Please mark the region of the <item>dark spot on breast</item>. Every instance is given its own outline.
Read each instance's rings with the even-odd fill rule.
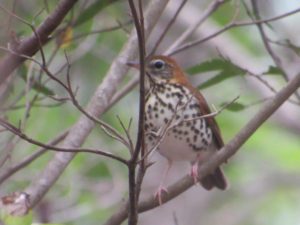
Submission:
[[[168,110],[169,108],[172,112],[173,111],[173,107],[171,103],[168,103]]]
[[[160,112],[161,113],[163,114],[164,113],[164,109],[161,109]]]
[[[159,116],[156,112],[155,117],[156,118],[160,117]]]
[[[167,124],[168,123],[168,119],[166,118],[164,118],[164,122]]]
[[[190,138],[188,136],[186,139],[186,142],[190,143]]]
[[[202,130],[204,125],[204,120],[199,120],[201,121],[200,126],[200,130]]]
[[[198,108],[198,104],[194,103],[196,104],[190,104],[189,107],[190,109],[197,108]]]
[[[177,127],[182,127],[183,125],[183,123],[182,122],[178,124]]]
[[[193,113],[192,116],[192,118],[197,118],[198,117],[198,113]]]
[[[193,137],[193,141],[196,142],[197,140],[197,135],[194,135]]]

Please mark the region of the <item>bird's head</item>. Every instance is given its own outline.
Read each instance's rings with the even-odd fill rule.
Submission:
[[[183,71],[182,71],[180,67],[176,62],[175,60],[167,56],[159,55],[155,55],[157,56],[152,56],[147,58],[145,62],[145,70],[146,74],[152,82],[157,83],[163,83],[167,82],[176,83],[185,83],[187,79],[186,78]],[[139,68],[139,64],[127,63],[130,66],[137,68]]]

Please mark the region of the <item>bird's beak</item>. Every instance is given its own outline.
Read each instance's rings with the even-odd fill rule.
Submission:
[[[140,66],[138,62],[134,61],[130,61],[126,62],[126,65],[130,67],[132,67],[138,69],[140,68]]]

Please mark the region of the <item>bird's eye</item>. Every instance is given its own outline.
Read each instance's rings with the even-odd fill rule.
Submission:
[[[153,63],[154,67],[159,70],[164,68],[165,64],[165,62],[161,60],[155,60]]]

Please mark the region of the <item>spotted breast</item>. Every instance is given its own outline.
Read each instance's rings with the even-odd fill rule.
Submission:
[[[176,61],[169,57],[160,55],[147,58],[145,68],[146,74],[149,79],[150,87],[149,91],[146,97],[145,112],[145,140],[147,151],[153,152],[157,150],[162,155],[168,160],[168,165],[165,171],[160,185],[156,194],[160,204],[162,201],[161,195],[166,189],[162,186],[173,161],[184,160],[192,163],[192,168],[190,173],[195,182],[199,182],[198,165],[207,159],[224,145],[217,123],[213,117],[202,117],[210,113],[209,107],[201,93],[196,89],[192,85],[176,62]],[[203,187],[208,190],[214,187],[224,190],[227,185],[226,180],[220,168],[219,167],[200,180]],[[127,64],[138,68],[138,64]]]
[[[201,112],[197,100],[187,88],[177,84],[173,84],[162,81],[159,83],[152,84],[146,100],[145,124],[146,138],[146,145],[149,151],[153,150],[157,147],[158,152],[170,160],[184,160],[193,162],[202,155],[210,153],[209,146],[212,142],[212,131],[207,125],[205,119],[201,119]]]

